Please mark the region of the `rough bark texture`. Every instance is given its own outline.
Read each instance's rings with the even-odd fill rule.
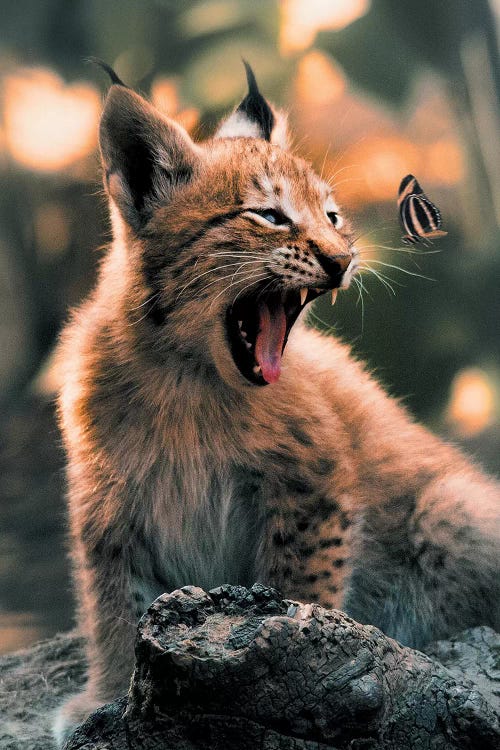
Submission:
[[[403,647],[373,627],[358,624],[338,611],[327,611],[318,606],[282,601],[276,591],[257,585],[250,589],[226,586],[207,593],[191,586],[158,598],[139,625],[136,649],[136,666],[129,695],[97,711],[70,739],[66,750],[209,750],[286,749],[299,750],[343,749],[468,748],[500,749],[500,636],[487,628],[472,629],[449,641],[433,644],[426,654]],[[0,712],[8,717],[6,727],[0,730],[0,750],[50,747],[45,714],[67,692],[72,692],[83,679],[78,641],[67,636],[6,658],[1,662],[4,694],[0,696]]]

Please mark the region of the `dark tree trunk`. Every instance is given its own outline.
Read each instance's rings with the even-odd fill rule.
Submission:
[[[222,587],[207,594],[198,588],[188,587],[157,599],[139,627],[136,651],[136,667],[128,699],[105,708],[86,724],[68,745],[68,750],[157,748],[243,750],[254,748],[339,748],[492,748],[500,748],[496,691],[500,684],[493,685],[494,649],[500,640],[488,629],[473,630],[459,642],[434,645],[433,652],[449,664],[448,668],[431,657],[403,647],[374,628],[357,624],[340,612],[281,600],[274,590],[257,585],[250,590],[239,587]],[[481,679],[481,689],[468,680],[460,663],[450,670],[456,653],[469,662],[468,677]]]
[[[322,750],[350,750],[461,749],[499,750],[500,676],[498,661],[500,636],[485,626],[467,631],[453,639],[430,645],[426,654],[403,647],[372,626],[362,626],[338,611],[281,600],[276,591],[256,584],[251,590],[227,585],[207,593],[189,586],[157,599],[139,625],[136,649],[136,667],[128,695],[98,710],[78,729],[67,745],[67,750],[251,750]],[[0,750],[45,750],[51,746],[48,731],[52,707],[83,684],[81,641],[68,635],[0,660],[1,675],[0,700]]]

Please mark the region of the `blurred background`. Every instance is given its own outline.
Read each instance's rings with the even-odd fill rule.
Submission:
[[[401,397],[414,414],[436,431],[469,449],[493,472],[500,472],[500,253],[499,64],[498,39],[500,0],[419,0],[418,4],[389,0],[129,0],[0,0],[0,171],[3,185],[0,191],[0,653],[18,648],[73,625],[73,603],[66,557],[63,458],[53,411],[57,375],[50,358],[67,310],[80,302],[95,282],[97,264],[110,235],[106,207],[101,191],[96,135],[102,100],[108,84],[102,71],[83,60],[93,54],[110,63],[124,81],[146,95],[165,113],[178,119],[198,139],[211,134],[215,122],[246,94],[241,55],[252,63],[264,95],[289,110],[296,146],[335,185],[339,202],[354,220],[365,265],[362,298],[355,288],[340,297],[334,309],[319,299],[310,314],[310,323],[345,338],[393,394]],[[442,212],[447,237],[411,253],[402,243],[396,203],[398,182],[411,171]]]

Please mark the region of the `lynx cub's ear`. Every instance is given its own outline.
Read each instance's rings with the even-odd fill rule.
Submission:
[[[288,144],[286,116],[282,113],[273,109],[260,92],[252,69],[247,62],[243,61],[246,72],[248,87],[248,94],[234,111],[221,125],[215,134],[215,138],[249,137],[262,138],[286,149]]]
[[[136,231],[146,223],[155,207],[161,202],[168,201],[178,185],[189,181],[197,164],[198,148],[181,126],[165,117],[139,95],[122,85],[116,83],[110,87],[101,119],[99,136],[102,161],[105,175],[105,185],[109,195],[116,204],[124,220]]]

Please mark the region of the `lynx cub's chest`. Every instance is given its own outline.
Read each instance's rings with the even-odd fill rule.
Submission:
[[[151,570],[155,596],[179,586],[187,585],[194,580],[202,587],[208,590],[228,581],[243,585],[250,585],[256,580],[256,559],[264,516],[262,487],[251,470],[238,467],[228,468],[219,474],[214,471],[196,473],[191,465],[182,478],[177,470],[163,477],[162,485],[155,488],[153,499],[157,507],[158,522],[153,528],[148,524],[143,536],[146,541],[135,550],[135,565],[139,577],[143,579],[152,552],[155,562]]]

